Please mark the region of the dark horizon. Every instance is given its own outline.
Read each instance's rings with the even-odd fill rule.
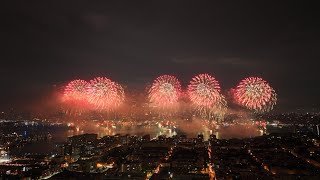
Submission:
[[[278,94],[278,101],[275,111],[292,111],[302,108],[309,110],[313,108],[319,109],[320,76],[318,75],[320,52],[319,36],[320,28],[318,18],[319,13],[315,5],[310,2],[294,1],[232,2],[215,2],[209,1],[205,3],[186,1],[164,1],[158,2],[154,1],[132,2],[125,3],[117,1],[100,2],[88,4],[83,1],[62,1],[51,3],[40,1],[27,2],[23,1],[9,1],[1,8],[2,30],[2,47],[0,73],[2,87],[0,91],[1,96],[0,110],[6,110],[10,108],[22,109],[35,104],[61,86],[74,79],[90,80],[96,76],[105,76],[126,86],[130,89],[142,89],[159,75],[166,74],[176,75],[184,88],[192,77],[201,73],[208,73],[216,77],[224,92],[237,85],[239,81],[248,76],[258,76],[268,81]]]

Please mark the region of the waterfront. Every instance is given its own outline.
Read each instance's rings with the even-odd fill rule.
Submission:
[[[282,125],[272,124],[261,126],[252,123],[240,124],[223,124],[215,126],[210,129],[200,123],[191,123],[179,124],[178,127],[169,127],[161,126],[157,123],[138,124],[127,126],[107,125],[107,126],[102,123],[97,123],[97,121],[90,121],[88,122],[77,123],[77,125],[72,124],[71,126],[64,125],[55,126],[44,128],[40,125],[43,134],[49,133],[51,137],[51,140],[29,142],[18,148],[13,149],[10,151],[10,155],[33,154],[55,154],[55,146],[66,142],[68,137],[89,133],[97,134],[99,139],[105,136],[112,136],[117,134],[121,135],[138,136],[149,135],[153,140],[159,136],[171,137],[177,135],[185,135],[190,138],[194,138],[201,134],[202,134],[205,140],[209,140],[210,134],[214,134],[219,139],[230,139],[237,138],[235,139],[251,138],[264,135],[262,134],[279,133],[295,133],[300,132],[317,134],[315,126]],[[25,129],[31,129],[30,127],[28,128],[22,128],[19,130],[27,135],[31,134]]]

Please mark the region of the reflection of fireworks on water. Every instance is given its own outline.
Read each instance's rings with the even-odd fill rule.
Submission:
[[[257,112],[267,112],[273,109],[273,107],[276,103],[277,99],[277,96],[274,90],[266,81],[261,78],[255,77],[250,77],[241,81],[235,90],[234,95],[234,97],[237,103],[249,109],[255,110]]]
[[[67,86],[65,87],[63,96],[62,100],[65,105],[66,105],[65,110],[67,114],[80,114],[86,109],[87,103],[86,88],[88,87],[88,83],[86,81],[82,80],[74,80],[70,82],[69,82]]]
[[[101,110],[111,110],[117,108],[121,105],[124,100],[124,91],[122,87],[118,84],[105,77],[98,77],[92,80],[91,80],[87,89],[87,94],[89,103],[93,104],[95,107]]]
[[[176,128],[177,124],[177,122],[172,120],[165,120],[161,122],[160,121],[159,125],[172,128]]]
[[[149,94],[148,97],[150,102],[152,106],[162,109],[168,109],[177,107],[178,104],[178,100],[181,94],[181,87],[180,83],[176,77],[168,75],[163,75],[154,80],[154,82],[149,90]]]
[[[198,113],[203,117],[211,117],[212,115],[219,114],[224,114],[225,111],[227,106],[225,98],[220,93],[220,86],[217,80],[213,77],[207,74],[201,74],[193,78],[188,86],[188,94],[192,103],[193,106]]]
[[[170,137],[176,135],[177,135],[176,129],[177,127],[177,122],[175,120],[171,120],[167,119],[168,120],[164,120],[158,123],[158,127],[160,131],[159,132],[157,135],[160,136],[160,135],[164,135],[168,137]]]

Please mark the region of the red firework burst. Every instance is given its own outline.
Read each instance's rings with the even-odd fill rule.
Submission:
[[[109,110],[115,109],[121,105],[124,99],[124,91],[122,87],[118,84],[105,77],[98,77],[92,80],[91,80],[88,86],[87,91],[87,95],[89,103],[93,104],[96,108],[100,109]]]
[[[235,90],[234,95],[234,97],[237,103],[243,106],[248,108],[259,112],[270,111],[276,103],[277,99],[276,94],[274,90],[266,81],[261,78],[257,77],[248,77],[241,81]]]
[[[86,89],[88,85],[88,82],[78,79],[80,80],[74,80],[72,81],[65,87],[63,96],[62,100],[63,102],[66,106],[66,112],[68,112],[68,114],[80,114],[86,109],[88,104],[87,103]]]
[[[193,104],[197,106],[210,107],[214,104],[221,99],[220,94],[220,86],[217,80],[213,77],[208,74],[201,74],[193,78],[188,86],[188,94]]]
[[[73,80],[65,87],[64,92],[64,97],[65,99],[80,100],[84,100],[86,97],[86,89],[88,85],[88,83],[86,81],[82,80]]]
[[[181,94],[181,85],[177,78],[173,76],[169,75],[163,75],[154,80],[152,86],[149,90],[149,100],[152,105],[158,108],[170,108],[174,107],[178,104],[178,100]]]

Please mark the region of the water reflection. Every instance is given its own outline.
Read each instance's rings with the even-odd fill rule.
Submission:
[[[202,134],[205,140],[209,139],[210,135],[213,134],[219,139],[244,138],[250,138],[263,135],[265,133],[284,133],[289,132],[293,133],[300,132],[313,132],[315,131],[313,126],[299,127],[293,125],[281,126],[271,124],[263,127],[255,123],[231,124],[226,124],[209,126],[204,124],[200,120],[192,123],[178,123],[167,126],[158,124],[136,124],[134,125],[129,123],[124,126],[117,126],[111,123],[101,124],[97,124],[97,122],[91,122],[79,123],[71,129],[61,128],[51,128],[49,133],[53,136],[50,141],[44,141],[34,142],[27,144],[21,148],[11,151],[10,154],[33,153],[45,154],[52,153],[55,145],[66,142],[68,137],[88,133],[97,133],[99,138],[109,135],[110,136],[117,134],[126,135],[134,135],[141,136],[149,134],[152,139],[162,135],[170,137],[183,134],[188,136],[186,137],[195,138],[197,135]]]
[[[209,128],[204,126],[189,127],[189,126],[173,128],[171,127],[160,127],[156,125],[152,126],[137,126],[117,128],[109,127],[81,127],[78,129],[72,130],[68,130],[65,136],[65,140],[68,137],[82,134],[87,133],[94,133],[98,134],[98,137],[103,137],[109,135],[111,136],[116,134],[127,135],[125,134],[132,135],[142,136],[150,133],[150,138],[155,138],[159,136],[163,135],[167,137],[170,137],[183,134],[190,138],[197,137],[197,135],[202,134],[205,140],[209,139],[210,134],[214,134],[219,139],[244,138],[248,138],[260,136],[264,133],[256,126],[252,125],[234,125],[214,127]]]

